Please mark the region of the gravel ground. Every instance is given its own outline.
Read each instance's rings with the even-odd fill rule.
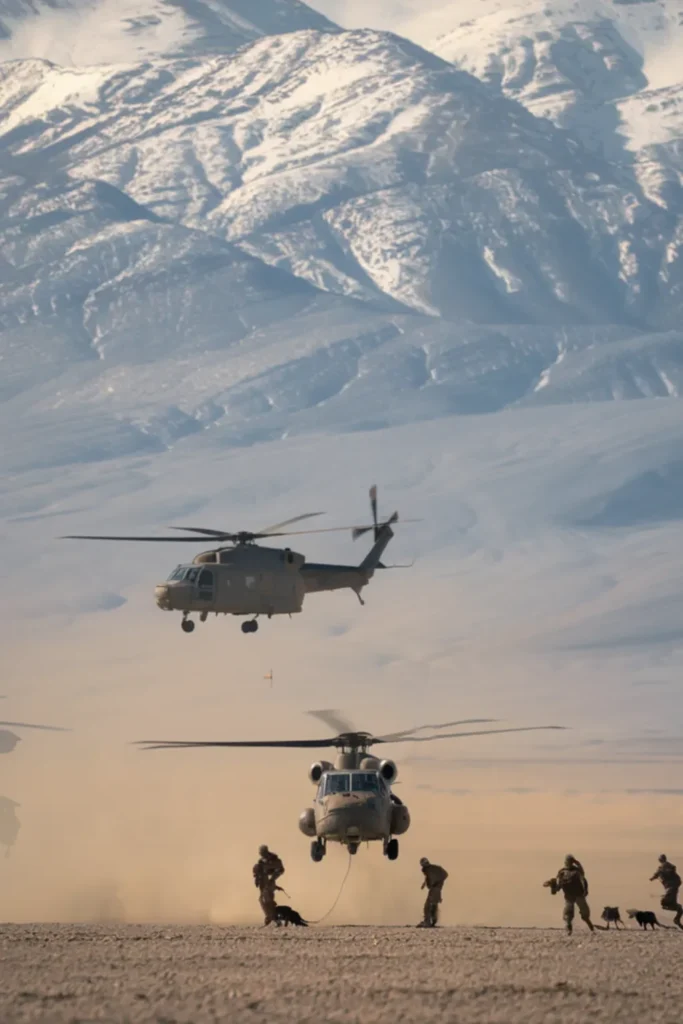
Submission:
[[[203,1024],[207,1022],[358,1022],[364,1024],[439,1022],[513,1024],[606,1022],[680,1024],[683,999],[683,934],[674,930],[644,934],[634,930],[590,934],[578,928],[570,938],[560,930],[365,928],[260,929],[227,927],[24,925],[0,927],[0,1020],[5,1024],[33,1021],[128,1024]]]

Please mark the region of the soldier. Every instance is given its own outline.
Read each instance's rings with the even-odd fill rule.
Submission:
[[[438,920],[438,908],[442,900],[442,888],[449,874],[440,866],[432,864],[424,856],[420,861],[421,868],[424,875],[424,880],[421,889],[427,887],[428,891],[423,910],[423,919],[417,927],[435,927]]]
[[[253,869],[254,882],[260,893],[259,902],[265,916],[264,925],[271,923],[275,918],[276,905],[275,900],[275,891],[280,888],[277,884],[277,880],[284,874],[284,866],[280,858],[274,852],[270,852],[266,845],[261,845],[259,849],[259,859]]]
[[[593,933],[594,927],[590,919],[590,909],[586,898],[588,894],[588,885],[584,870],[580,862],[571,855],[566,855],[563,868],[559,871],[556,877],[543,883],[544,887],[550,888],[553,895],[562,890],[564,897],[564,907],[563,916],[568,934],[572,934],[572,924],[575,913],[575,906],[578,906],[581,918]]]
[[[683,929],[681,922],[683,915],[683,907],[678,901],[678,893],[681,886],[681,879],[676,870],[676,866],[668,861],[666,855],[662,854],[659,857],[659,866],[649,881],[660,880],[664,888],[664,893],[659,904],[663,910],[675,912],[674,924]]]

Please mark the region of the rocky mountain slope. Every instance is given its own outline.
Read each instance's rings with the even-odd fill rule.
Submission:
[[[157,26],[142,62],[132,47],[127,62],[61,65],[32,55],[0,63],[1,336],[5,416],[27,418],[28,449],[7,454],[14,466],[164,447],[187,434],[220,423],[234,444],[296,431],[354,429],[459,413],[490,412],[510,405],[679,395],[683,382],[682,313],[676,87],[653,99],[637,59],[616,31],[590,24],[592,63],[572,93],[555,77],[546,89],[556,108],[540,110],[542,83],[553,78],[538,56],[559,51],[539,42],[534,60],[516,80],[484,32],[489,64],[471,66],[485,81],[391,33],[339,30],[303,5],[275,0],[252,5],[250,30],[262,37],[229,53],[245,36],[212,34],[217,17],[230,33],[245,13],[237,3],[134,5]],[[645,105],[662,155],[654,165],[627,148],[600,149],[570,120],[587,97],[639,131]],[[34,26],[74,11],[4,0],[0,15],[3,25]],[[104,25],[114,9],[103,0],[86,11]],[[174,29],[179,14],[192,20],[193,32]]]

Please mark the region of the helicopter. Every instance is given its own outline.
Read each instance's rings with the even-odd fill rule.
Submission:
[[[285,531],[284,527],[324,513],[307,513],[255,532],[243,531],[232,533],[225,531],[193,527],[170,527],[176,530],[212,538],[217,546],[196,555],[191,562],[177,565],[165,582],[155,586],[155,600],[161,610],[182,612],[181,629],[189,634],[196,628],[190,613],[198,613],[200,622],[205,622],[210,613],[250,617],[241,626],[243,634],[257,632],[259,616],[300,613],[307,593],[351,589],[363,605],[361,591],[371,580],[376,569],[403,568],[408,566],[386,566],[379,560],[394,534],[391,527],[399,521],[397,512],[383,522],[378,521],[377,488],[373,485],[369,491],[373,523],[369,526],[332,528],[317,530]],[[259,546],[256,541],[274,537],[350,530],[354,540],[372,530],[375,542],[366,557],[357,566],[307,562],[303,555],[288,548],[281,549]],[[162,537],[71,535],[60,539],[198,543],[196,536]]]
[[[494,723],[496,719],[473,719],[419,726],[380,736],[357,730],[334,709],[307,712],[339,733],[322,739],[258,741],[138,741],[137,745],[147,750],[203,748],[271,748],[338,749],[334,764],[325,760],[316,761],[309,769],[309,780],[318,787],[312,806],[304,810],[299,819],[299,830],[311,840],[311,859],[317,863],[323,859],[330,841],[347,847],[349,854],[355,855],[362,842],[382,842],[384,855],[392,862],[399,857],[398,837],[408,831],[411,821],[408,809],[392,790],[399,770],[393,760],[375,758],[369,751],[380,744],[429,741],[470,736],[566,728],[555,725],[489,729],[440,733],[422,736],[416,734],[476,724]]]

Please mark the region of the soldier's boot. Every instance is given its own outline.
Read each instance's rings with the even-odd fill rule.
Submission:
[[[683,929],[683,925],[681,921],[683,917],[683,907],[679,904],[677,908],[676,914],[674,918],[674,924],[678,926],[679,928]]]
[[[566,927],[566,931],[568,935],[572,935],[573,927],[571,922],[566,922],[565,927]]]

